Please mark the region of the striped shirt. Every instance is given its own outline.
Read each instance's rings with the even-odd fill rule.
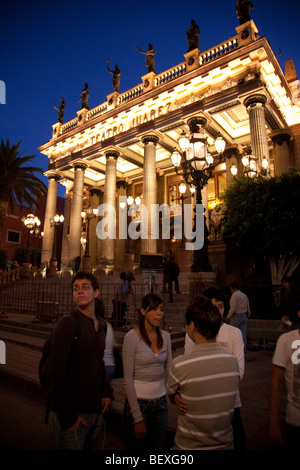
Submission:
[[[187,450],[208,449],[233,449],[233,442],[231,422],[239,381],[239,368],[237,359],[226,351],[218,342],[196,345],[193,351],[188,355],[180,356],[173,360],[167,387],[167,394],[174,395],[179,387],[182,399],[186,402],[188,409],[184,415],[178,415],[178,424],[174,442],[178,448]]]

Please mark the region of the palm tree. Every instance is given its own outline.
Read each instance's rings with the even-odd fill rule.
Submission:
[[[14,205],[18,205],[19,207],[23,207],[25,202],[30,207],[36,203],[36,197],[40,197],[45,195],[47,191],[47,187],[34,173],[43,173],[42,169],[25,165],[37,156],[33,155],[29,156],[23,156],[19,151],[21,141],[16,145],[11,146],[8,138],[6,144],[1,138],[0,153],[0,250],[1,248],[2,233],[4,221],[7,216],[9,208],[12,210]]]

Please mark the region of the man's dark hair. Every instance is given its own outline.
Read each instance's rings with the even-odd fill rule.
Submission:
[[[239,290],[240,288],[238,284],[234,282],[230,284],[230,287],[234,289]]]
[[[77,280],[81,280],[85,279],[90,281],[92,286],[93,290],[99,289],[99,284],[97,279],[95,275],[90,272],[84,271],[79,271],[73,278],[71,283],[71,287],[73,287],[74,282]]]
[[[221,301],[225,303],[225,296],[221,289],[216,287],[209,287],[211,288],[207,288],[202,294],[206,297],[208,297],[211,301],[211,299],[215,299],[219,301]]]
[[[192,320],[195,327],[198,332],[204,337],[208,340],[213,340],[217,335],[221,326],[222,321],[222,317],[217,307],[211,303],[210,299],[202,295],[198,295],[200,296],[196,296],[192,303],[188,307],[186,313],[186,322],[188,326]]]

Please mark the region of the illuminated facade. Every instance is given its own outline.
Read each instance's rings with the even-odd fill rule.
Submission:
[[[191,253],[184,253],[180,242],[171,235],[170,240],[112,239],[100,240],[95,233],[99,217],[83,219],[81,213],[88,207],[96,208],[104,202],[119,207],[119,196],[141,197],[142,202],[147,208],[152,204],[171,204],[180,197],[178,188],[182,178],[175,171],[171,158],[174,148],[179,149],[178,140],[183,130],[189,131],[187,121],[193,116],[204,116],[207,121],[205,128],[210,154],[217,156],[214,140],[221,135],[226,142],[223,160],[216,168],[213,176],[203,191],[203,200],[209,213],[220,200],[222,192],[232,181],[233,176],[230,170],[234,164],[239,175],[243,170],[242,157],[250,145],[259,167],[266,158],[273,174],[280,174],[292,165],[300,168],[300,114],[299,83],[291,60],[287,62],[285,73],[281,69],[267,39],[259,36],[255,23],[251,20],[236,28],[236,36],[204,52],[195,49],[185,54],[182,63],[160,74],[151,72],[142,77],[142,83],[124,93],[114,92],[107,96],[106,102],[91,110],[81,109],[71,122],[54,124],[52,138],[38,149],[49,157],[49,168],[46,173],[49,183],[44,231],[42,260],[50,260],[54,234],[49,221],[55,213],[58,183],[66,187],[65,219],[62,252],[62,266],[71,266],[74,257],[84,254],[85,246],[82,242],[89,232],[89,249],[91,268],[132,269],[132,263],[138,263],[140,253],[165,253],[168,248],[173,248],[184,272],[189,269]],[[220,246],[213,240],[210,246],[211,257],[220,250]],[[120,212],[116,210],[116,227],[119,222]],[[192,197],[185,202],[191,203]]]

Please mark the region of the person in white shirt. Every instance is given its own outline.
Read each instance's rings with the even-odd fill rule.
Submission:
[[[236,283],[231,283],[230,286],[231,295],[230,302],[230,308],[228,314],[226,318],[226,322],[233,326],[238,328],[241,330],[244,344],[244,352],[246,352],[247,342],[247,335],[248,319],[250,316],[250,309],[249,300],[246,294],[244,294]]]
[[[272,369],[270,383],[270,396],[269,400],[270,408],[270,414],[269,431],[271,440],[277,444],[277,446],[286,445],[289,450],[296,451],[299,444],[300,432],[300,324],[297,324],[298,328],[286,333],[282,334],[277,341],[276,348],[272,360]],[[282,385],[285,382],[287,394],[287,401],[285,417],[285,426],[282,430],[280,419],[280,408]],[[299,320],[300,318],[300,303],[297,309]]]
[[[223,320],[217,337],[216,341],[230,353],[236,357],[238,361],[240,380],[243,379],[245,367],[244,345],[241,331],[237,328],[227,324]],[[232,422],[234,445],[235,450],[245,450],[245,433],[242,421],[240,409],[242,405],[241,402],[239,392],[238,393],[236,399]],[[218,307],[223,319],[225,307],[225,300],[223,292],[218,287],[212,287],[207,289],[203,293],[203,295],[209,298],[214,305]],[[187,333],[185,339],[185,343],[184,354],[189,354],[194,349],[195,345]]]

